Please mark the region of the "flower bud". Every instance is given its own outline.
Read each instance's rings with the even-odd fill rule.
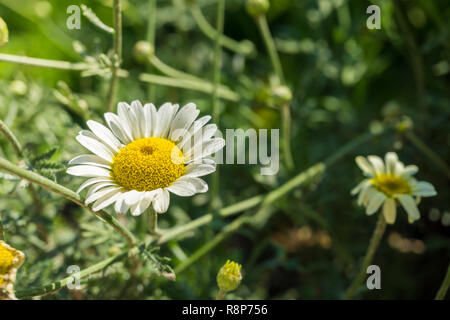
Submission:
[[[272,88],[272,97],[274,101],[275,104],[278,105],[289,103],[292,99],[292,93],[289,87],[282,85],[278,85]]]
[[[4,20],[0,17],[0,47],[8,42],[8,29],[6,24]]]
[[[246,5],[247,12],[252,16],[255,17],[259,17],[257,16],[264,15],[269,9],[270,5],[269,0],[247,0]]]
[[[148,59],[154,54],[154,49],[151,43],[150,42],[141,40],[136,43],[134,47],[134,55],[137,61],[144,64],[147,63]]]
[[[234,262],[227,260],[226,264],[220,269],[217,278],[217,283],[221,291],[227,292],[235,290],[239,285],[242,279],[241,268],[242,266]]]
[[[10,83],[9,87],[10,91],[16,95],[17,95],[21,96],[26,94],[27,90],[27,84],[24,82],[20,80],[14,80]]]

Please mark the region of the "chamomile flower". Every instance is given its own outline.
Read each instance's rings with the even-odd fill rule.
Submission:
[[[437,194],[435,188],[430,183],[422,181],[418,181],[411,176],[418,172],[418,167],[414,165],[405,166],[398,158],[397,154],[393,152],[388,152],[385,156],[384,162],[379,156],[368,156],[367,158],[360,156],[356,157],[356,162],[367,178],[365,179],[350,192],[354,195],[359,193],[358,200],[358,204],[366,206],[366,213],[372,216],[381,206],[384,217],[387,223],[392,224],[395,222],[397,204],[400,204],[407,212],[410,224],[421,217],[417,205],[420,201],[421,197],[429,197]]]
[[[165,103],[157,110],[153,104],[142,105],[139,101],[134,101],[130,104],[119,102],[117,114],[107,112],[104,116],[108,127],[90,119],[87,123],[90,130],[82,130],[76,138],[80,144],[93,153],[77,156],[69,162],[68,174],[90,178],[80,186],[77,192],[89,187],[84,203],[91,204],[94,211],[98,211],[114,203],[115,212],[125,213],[129,210],[133,216],[139,215],[151,206],[158,214],[167,211],[171,193],[184,197],[208,191],[208,185],[200,178],[215,171],[215,162],[210,156],[225,145],[224,139],[213,137],[217,130],[216,124],[206,124],[212,117],[206,116],[197,119],[200,112],[194,103],[190,103],[181,108],[177,104]]]
[[[21,251],[17,250],[10,246],[5,242],[0,240],[0,300],[15,300],[16,298],[14,294],[13,286],[16,278],[17,269],[21,266],[25,259],[25,255]]]

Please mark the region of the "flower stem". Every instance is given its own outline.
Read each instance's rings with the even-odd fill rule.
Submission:
[[[450,264],[449,264],[446,275],[435,297],[435,300],[443,300],[445,297],[448,290],[450,286]]]
[[[365,256],[363,262],[362,266],[358,275],[354,280],[347,290],[345,296],[346,301],[352,298],[357,290],[361,285],[366,275],[367,269],[371,263],[378,247],[385,230],[386,226],[386,222],[384,216],[380,212],[377,223],[368,248]]]
[[[150,208],[149,211],[149,232],[154,235],[156,235],[158,234],[157,229],[157,225],[158,213],[152,208]]]
[[[110,88],[108,93],[107,108],[108,111],[112,111],[115,97],[118,86],[119,75],[119,71],[121,63],[122,55],[122,25],[121,8],[121,4],[120,0],[114,0],[113,6],[114,26],[114,57],[113,62],[111,79]]]
[[[267,20],[265,15],[259,15],[256,19],[258,26],[266,46],[273,68],[281,83],[284,84],[285,80],[279,57],[268,25]]]
[[[152,48],[156,48],[155,44],[156,36],[156,20],[157,4],[156,0],[148,0],[148,8],[149,12],[147,24],[147,30],[146,37],[147,41],[151,44]],[[155,98],[155,89],[153,85],[148,87],[148,99],[153,102],[154,102]],[[149,65],[148,70],[150,73],[153,72],[153,67]]]
[[[254,51],[254,45],[248,40],[246,40],[239,42],[224,35],[219,30],[219,28],[215,29],[211,26],[203,14],[200,8],[197,4],[193,3],[189,5],[189,9],[193,17],[201,31],[208,37],[213,40],[217,38],[217,34],[220,33],[221,35],[219,39],[221,45],[237,53],[245,55],[251,55]]]
[[[216,296],[216,300],[223,300],[225,298],[226,292],[221,289],[220,288]]]
[[[77,193],[42,176],[34,172],[21,168],[5,159],[0,157],[0,169],[2,169],[9,173],[24,179],[32,183],[38,184],[45,189],[58,194],[75,203],[84,208],[104,221],[121,234],[131,246],[135,244],[136,240],[132,233],[123,226],[113,217],[105,211],[94,212],[90,207],[84,204],[84,202]]]
[[[88,69],[88,64],[84,63],[74,63],[66,61],[53,60],[36,58],[24,56],[20,56],[0,53],[0,61],[20,64],[46,68],[68,70],[73,70],[80,71]]]
[[[171,77],[168,77],[145,73],[139,74],[139,80],[145,82],[157,84],[165,86],[175,87],[198,91],[210,94],[212,94],[213,89],[213,85],[209,82],[205,81],[200,81],[189,79],[185,79],[181,78],[175,79]],[[240,101],[240,96],[228,88],[224,86],[220,86],[218,89],[218,95],[220,98],[235,102]]]
[[[21,299],[35,296],[39,296],[53,292],[61,289],[73,282],[73,275],[44,286],[40,287],[31,288],[17,291],[16,294],[17,298]],[[96,273],[106,268],[112,264],[117,262],[123,258],[129,255],[133,255],[139,253],[138,247],[135,246],[116,255],[100,262],[80,271],[79,275],[79,279],[85,278],[92,274]]]
[[[262,36],[274,70],[278,78],[279,82],[283,85],[285,84],[285,80],[283,71],[279,56],[275,46],[275,44],[268,25],[266,17],[263,13],[256,18],[256,19],[260,32]],[[292,156],[290,144],[291,128],[291,120],[290,109],[289,104],[286,103],[280,106],[283,135],[283,148],[284,160],[286,164],[287,169],[291,171],[294,167],[293,157]]]
[[[406,137],[409,140],[423,153],[441,169],[447,176],[450,180],[450,169],[446,163],[437,155],[435,151],[434,151],[429,147],[416,135],[414,133],[412,130],[408,130],[404,133]]]

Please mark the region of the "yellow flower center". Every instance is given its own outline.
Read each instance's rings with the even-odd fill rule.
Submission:
[[[407,180],[401,177],[388,174],[382,174],[377,176],[370,181],[380,192],[384,193],[387,197],[391,197],[396,194],[411,194],[412,190],[410,185]]]
[[[9,274],[13,266],[14,261],[14,257],[13,252],[6,247],[0,241],[0,287],[2,286],[5,279],[5,275],[7,277]]]
[[[182,152],[174,143],[166,139],[158,137],[150,137],[136,140],[121,149],[113,159],[112,168],[112,177],[114,181],[127,190],[148,191],[168,187],[181,176],[185,173],[185,169]]]

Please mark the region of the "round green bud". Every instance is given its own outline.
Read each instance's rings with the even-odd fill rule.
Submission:
[[[281,85],[276,85],[272,90],[272,97],[276,105],[289,103],[292,99],[292,93],[288,86]]]
[[[4,20],[0,17],[0,46],[1,46],[8,42],[8,29],[6,24]]]
[[[249,14],[254,17],[259,17],[257,16],[264,15],[269,9],[270,5],[269,0],[247,0],[246,5],[246,9]]]
[[[150,42],[141,40],[136,43],[134,47],[134,55],[137,61],[144,64],[147,63],[148,59],[154,54],[154,49],[151,43]]]
[[[239,285],[242,279],[241,268],[242,266],[234,262],[227,260],[226,264],[220,269],[217,278],[217,282],[218,286],[222,291],[227,292],[235,290]]]
[[[10,90],[13,94],[21,96],[26,94],[27,90],[27,86],[26,83],[20,80],[14,80],[10,83],[9,88]]]

